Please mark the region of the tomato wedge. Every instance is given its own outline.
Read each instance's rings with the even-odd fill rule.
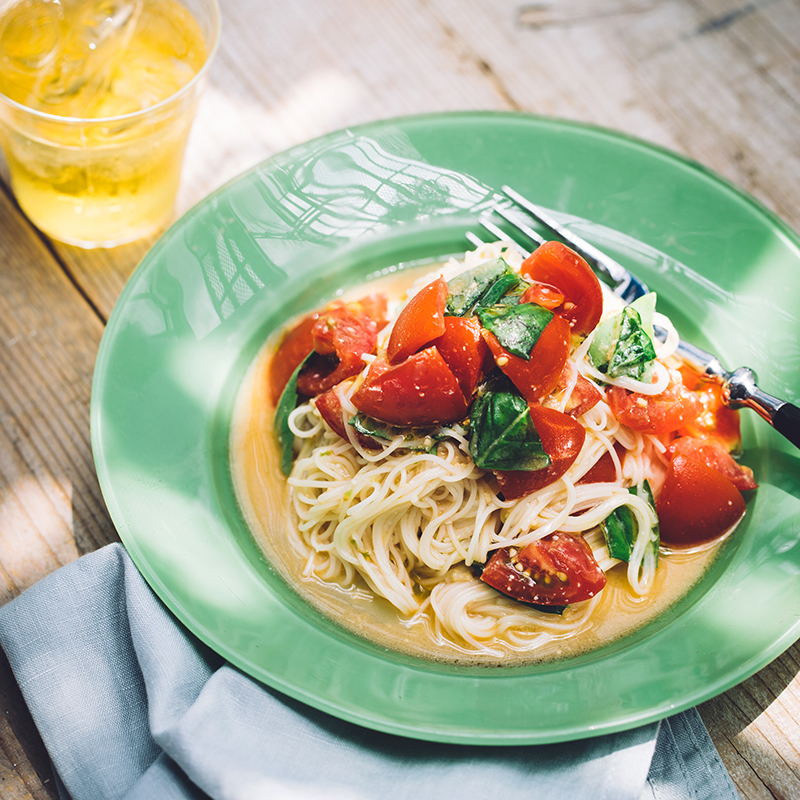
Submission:
[[[606,586],[606,577],[594,557],[591,549],[582,537],[576,537],[564,532],[558,532],[528,545],[519,551],[515,548],[504,548],[495,552],[487,563],[481,575],[482,580],[497,590],[519,601],[541,605],[566,605],[590,599]]]
[[[714,541],[728,531],[745,514],[745,503],[743,497],[730,480],[715,469],[696,459],[677,453],[672,459],[667,470],[666,477],[656,502],[661,539],[664,544],[679,549],[693,547]]]
[[[697,438],[685,436],[673,441],[667,448],[667,452],[671,458],[678,454],[695,459],[714,469],[731,481],[739,491],[745,491],[757,488],[752,469],[738,463],[718,440],[707,438]]]
[[[536,403],[553,391],[565,366],[569,353],[570,333],[569,324],[561,316],[553,316],[542,332],[532,350],[528,361],[512,354],[505,349],[491,332],[484,330],[483,336],[498,366],[511,380],[529,403]]]
[[[700,409],[700,403],[696,395],[685,388],[682,383],[673,382],[659,395],[642,395],[617,386],[609,387],[606,398],[613,413],[621,423],[632,429],[643,433],[659,435],[674,432],[691,420],[696,418]]]
[[[397,364],[418,351],[445,333],[444,313],[448,290],[446,281],[441,276],[412,297],[400,312],[393,326],[387,347],[387,354],[390,364]]]
[[[388,322],[388,299],[386,293],[373,293],[362,298],[354,303],[348,304],[355,310],[360,310],[375,321],[379,331],[383,329]]]
[[[532,420],[544,448],[551,461],[550,465],[542,469],[534,471],[515,470],[494,472],[503,495],[506,500],[518,499],[547,486],[562,477],[576,459],[585,441],[586,432],[582,425],[571,417],[555,409],[530,404],[529,409]]]
[[[445,331],[443,335],[431,342],[440,353],[458,381],[468,403],[486,370],[487,359],[489,351],[481,333],[482,329],[478,320],[474,318],[448,316],[444,318]]]
[[[578,484],[616,482],[617,478],[616,466],[610,452],[605,451],[598,461],[594,464],[584,476],[577,481]],[[621,463],[625,456],[625,449],[616,442],[614,446]]]
[[[420,426],[453,422],[463,419],[467,413],[468,405],[458,381],[437,349],[433,346],[416,353],[395,366],[381,359],[375,361],[370,368],[364,381],[352,397],[352,402],[360,411],[380,421],[399,426]]]
[[[573,333],[584,336],[593,330],[599,322],[602,314],[603,304],[602,290],[599,281],[589,265],[582,257],[560,242],[548,241],[538,248],[521,264],[520,274],[533,282],[544,284],[557,290],[563,295],[564,301],[552,310],[569,321]]]

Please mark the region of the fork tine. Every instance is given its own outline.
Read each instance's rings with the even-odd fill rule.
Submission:
[[[466,231],[465,236],[470,243],[476,248],[480,248],[484,245],[483,241],[471,231]]]
[[[488,216],[484,214],[479,219],[480,224],[499,241],[507,240],[508,241],[512,241],[514,245],[520,252],[525,259],[530,253],[523,248],[519,243],[512,239],[501,229],[490,220]]]
[[[507,209],[499,205],[495,205],[493,210],[520,231],[533,241],[540,245],[545,243],[545,238],[532,228],[513,216]]]
[[[610,280],[614,288],[614,293],[629,302],[649,291],[645,284],[634,277],[617,262],[572,231],[561,224],[543,210],[532,203],[509,186],[505,185],[501,188],[506,195],[529,214],[552,232],[570,244],[591,266]],[[514,224],[514,219],[504,214],[504,217]]]

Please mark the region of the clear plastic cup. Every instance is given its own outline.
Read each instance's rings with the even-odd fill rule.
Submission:
[[[103,99],[105,76],[96,77],[99,89],[92,91],[93,101],[87,115],[71,116],[49,112],[39,100],[13,99],[0,92],[0,139],[11,176],[12,189],[22,210],[39,229],[56,240],[83,247],[112,247],[154,233],[171,221],[187,139],[220,35],[220,14],[217,0],[176,0],[195,17],[205,43],[205,61],[186,83],[170,95],[146,107],[109,116],[92,116],[117,107],[125,108],[138,100],[136,87],[129,93],[134,100]],[[124,51],[95,26],[89,46],[94,50],[106,48],[110,57]],[[58,81],[48,77],[53,93],[63,92],[63,84],[79,85],[75,77],[62,71]],[[54,0],[0,0],[0,19],[6,10],[21,3],[46,3]],[[154,67],[147,72],[147,82],[158,81],[165,71]],[[29,57],[21,68],[36,71],[38,65]],[[157,0],[129,0],[139,8]],[[111,17],[101,20],[100,28],[110,28]],[[32,29],[30,25],[20,28],[22,36]],[[111,6],[110,0],[89,0]],[[124,85],[122,78],[114,86]]]

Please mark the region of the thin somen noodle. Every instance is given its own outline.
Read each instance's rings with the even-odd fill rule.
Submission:
[[[388,323],[376,336],[374,348],[362,353],[358,372],[299,400],[285,417],[285,428],[293,440],[288,487],[291,520],[287,535],[301,578],[390,602],[404,625],[423,631],[434,642],[447,642],[464,651],[495,655],[536,651],[546,643],[588,631],[604,595],[605,574],[619,575],[613,592],[625,591],[634,601],[652,592],[659,567],[659,515],[654,497],[672,477],[675,440],[707,441],[687,432],[685,416],[670,430],[656,430],[636,422],[638,412],[654,409],[682,387],[681,364],[674,352],[679,338],[667,316],[646,310],[623,313],[624,304],[604,289],[602,296],[602,322],[586,334],[573,319],[566,362],[556,387],[537,399],[519,398],[514,373],[501,374],[509,359],[505,351],[487,366],[458,418],[413,426],[402,420],[364,414],[364,390],[394,366],[390,356],[398,320],[418,295],[421,303],[447,280],[448,299],[456,292],[454,279],[496,258],[518,274],[523,259],[512,249],[498,242],[451,261],[407,287],[405,302],[389,302]],[[534,464],[490,461],[479,449],[480,404],[496,392],[500,403],[522,403],[521,410],[488,444],[496,451],[508,445],[507,431],[530,420],[564,420],[565,429],[578,443],[562,467],[560,453],[539,451]],[[653,342],[653,353],[615,374],[596,353],[615,318],[638,336],[649,327],[648,314],[668,333],[664,342]],[[570,597],[559,584],[581,587],[584,575],[550,563],[548,553],[573,551],[577,547],[600,574],[600,584]],[[448,352],[444,344],[432,355],[424,345],[397,358],[431,358]],[[519,299],[511,295],[491,310],[501,315]],[[543,475],[553,473],[517,492],[514,481],[531,481],[530,474]],[[511,589],[520,579],[534,585],[534,595]],[[499,568],[511,574],[499,584],[488,575]],[[621,530],[628,536],[626,551],[612,538]],[[546,318],[572,313],[566,301]],[[631,412],[621,418],[620,397],[631,402]],[[621,352],[624,333],[617,333],[613,346]],[[541,422],[536,428],[543,443],[549,440]],[[421,405],[433,403],[420,388]]]

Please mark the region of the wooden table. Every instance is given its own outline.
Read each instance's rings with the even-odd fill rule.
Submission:
[[[178,208],[179,214],[231,177],[284,148],[344,126],[397,115],[456,109],[515,109],[600,124],[660,144],[701,162],[752,194],[800,231],[800,4],[795,0],[564,0],[524,5],[504,0],[299,0],[270,5],[258,0],[223,0],[224,36],[189,144]],[[51,241],[36,231],[16,206],[4,169],[0,174],[0,604],[65,563],[117,539],[95,476],[90,443],[89,411],[92,370],[103,329],[121,288],[153,240],[109,250],[85,251]],[[796,644],[760,673],[699,709],[743,798],[800,798],[800,647]],[[57,798],[46,754],[4,657],[0,656],[0,797],[7,798]]]

